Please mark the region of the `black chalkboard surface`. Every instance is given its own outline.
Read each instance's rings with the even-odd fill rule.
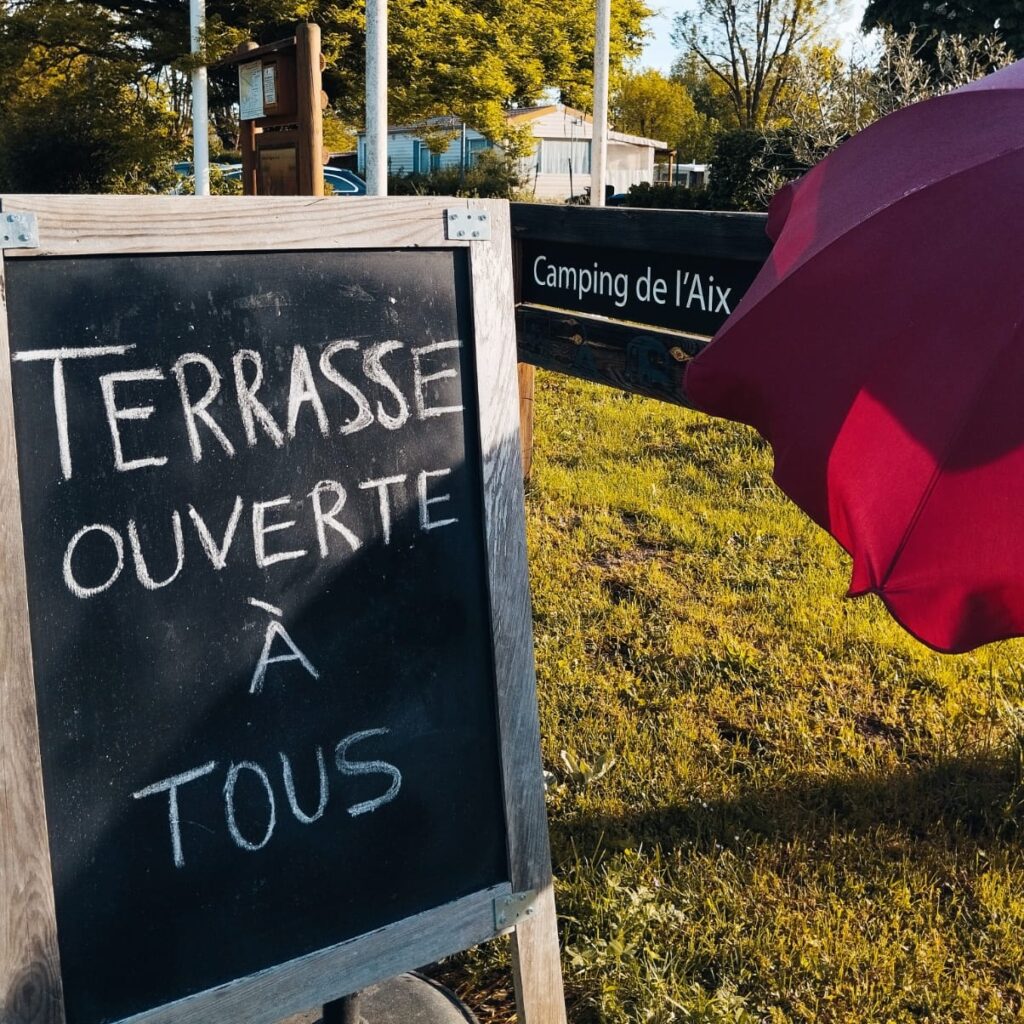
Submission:
[[[496,703],[468,248],[425,251],[205,252],[6,260],[6,294],[32,655],[65,1019],[72,1024],[115,1022],[303,956],[506,881],[510,876]]]
[[[357,935],[507,878],[491,665],[481,506],[464,252],[289,253],[270,260],[239,254],[12,262],[7,275],[31,626],[58,927],[68,1020],[80,1024],[116,1020]],[[54,351],[64,382],[55,413]]]

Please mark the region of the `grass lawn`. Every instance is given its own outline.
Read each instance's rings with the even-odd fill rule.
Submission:
[[[527,506],[542,733],[570,1020],[574,1022],[817,1022],[984,1022],[1024,1020],[1024,641],[994,645],[969,656],[938,656],[903,633],[875,598],[845,599],[849,562],[840,548],[782,496],[770,479],[771,451],[751,430],[556,375],[538,374],[535,469]],[[459,985],[484,1020],[511,1020],[500,942],[463,957]]]

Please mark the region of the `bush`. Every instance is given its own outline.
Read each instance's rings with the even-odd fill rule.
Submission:
[[[724,132],[717,140],[707,188],[708,208],[721,210],[762,211],[766,209],[772,195],[781,185],[803,173],[807,168],[794,154],[793,141],[786,132],[765,133],[747,130]]]
[[[622,203],[622,206],[667,209],[706,210],[710,208],[706,189],[683,186],[655,185],[645,182],[630,187]]]
[[[463,171],[457,167],[446,168],[427,174],[414,174],[389,177],[388,192],[392,195],[435,195],[480,198],[514,198],[523,185],[515,159],[495,150],[485,150],[477,154],[475,162]]]

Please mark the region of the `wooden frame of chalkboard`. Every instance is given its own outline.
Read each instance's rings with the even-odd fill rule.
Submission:
[[[19,451],[12,372],[9,263],[196,254],[242,254],[270,262],[286,253],[465,251],[468,275],[477,418],[466,430],[477,438],[482,486],[484,573],[489,605],[508,876],[505,881],[342,942],[117,1019],[140,1024],[195,1024],[206,1021],[270,1022],[486,940],[512,929],[513,967],[522,1024],[561,1024],[565,1019],[544,800],[534,677],[519,442],[511,253],[507,203],[475,201],[471,209],[490,215],[490,239],[468,242],[446,238],[445,210],[468,204],[431,198],[358,199],[0,196],[2,213],[32,213],[38,220],[39,248],[0,250],[0,608],[0,1014],[5,1024],[76,1024],[64,1000],[57,910],[47,813],[31,618],[31,561],[27,562],[22,496],[29,481]],[[497,915],[509,895],[527,893],[528,914]],[[120,418],[143,418],[139,405]]]

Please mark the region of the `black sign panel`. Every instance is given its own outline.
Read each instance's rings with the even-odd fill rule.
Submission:
[[[764,261],[732,260],[706,256],[543,241],[525,239],[521,242],[520,277],[521,301],[689,333],[712,335],[725,321],[753,280]]]
[[[66,1014],[71,1024],[117,1020],[359,935],[508,879],[486,580],[480,462],[465,251],[195,255],[8,261],[6,274],[33,656]]]

